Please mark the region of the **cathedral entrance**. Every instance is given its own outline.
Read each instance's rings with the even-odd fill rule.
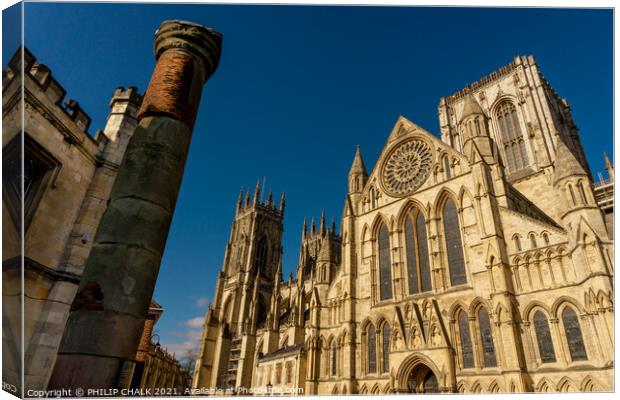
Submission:
[[[407,380],[408,393],[438,393],[439,391],[437,378],[431,369],[424,364],[420,364],[411,370],[411,371]]]

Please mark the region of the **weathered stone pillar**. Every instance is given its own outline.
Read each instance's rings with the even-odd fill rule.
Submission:
[[[49,388],[63,389],[106,389],[127,387],[131,379],[136,351],[147,315],[182,178],[203,85],[217,68],[221,47],[221,35],[213,30],[196,24],[179,21],[164,21],[156,33],[154,50],[157,63],[138,114],[138,125],[129,143],[110,196],[109,203],[100,223],[67,323]]]

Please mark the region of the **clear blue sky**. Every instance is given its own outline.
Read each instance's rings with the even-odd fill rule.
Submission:
[[[164,19],[187,19],[215,28],[224,34],[223,56],[218,70],[205,87],[182,188],[154,296],[167,309],[158,325],[163,343],[178,352],[195,342],[197,319],[205,312],[203,297],[211,298],[240,188],[253,188],[257,180],[265,177],[278,198],[283,189],[287,194],[284,241],[284,274],[295,268],[303,215],[319,217],[322,207],[339,221],[347,188],[347,175],[357,143],[361,145],[367,167],[371,169],[398,115],[403,115],[432,132],[438,133],[437,100],[511,61],[516,54],[535,54],[546,77],[559,94],[570,101],[593,172],[603,171],[603,152],[612,153],[612,10],[497,9],[273,6],[57,4],[26,3],[26,45],[40,61],[50,66],[56,78],[92,117],[91,134],[104,126],[111,94],[116,86],[135,86],[144,91],[155,63],[152,52],[153,32]]]

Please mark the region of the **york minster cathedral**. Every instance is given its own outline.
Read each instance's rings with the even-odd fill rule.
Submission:
[[[282,280],[281,246],[285,199],[261,198],[260,189],[240,196],[211,306],[207,310],[192,387],[237,390],[244,388],[266,388],[274,393],[339,394],[613,391],[613,199],[602,183],[613,184],[613,165],[606,161],[610,180],[595,183],[566,100],[561,98],[544,78],[533,56],[518,56],[509,64],[438,102],[440,135],[436,136],[401,116],[388,134],[377,163],[367,170],[359,146],[354,154],[339,230],[323,219],[303,224],[296,276]]]

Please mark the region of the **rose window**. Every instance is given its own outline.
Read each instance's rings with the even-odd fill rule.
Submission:
[[[430,147],[424,141],[413,139],[405,142],[399,145],[389,153],[384,164],[382,177],[385,190],[390,194],[396,196],[404,196],[409,194],[421,186],[429,175],[431,160],[432,156]]]

